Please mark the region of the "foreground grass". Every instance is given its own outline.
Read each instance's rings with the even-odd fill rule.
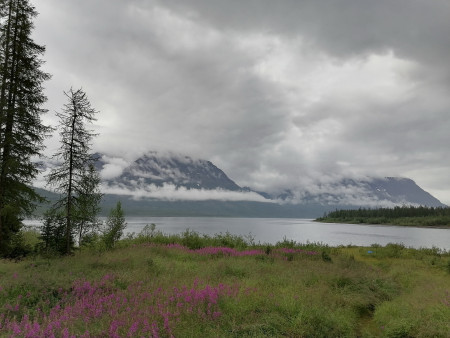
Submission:
[[[450,254],[436,249],[415,250],[392,244],[386,246],[333,248],[315,244],[301,245],[287,240],[274,246],[256,245],[245,239],[226,234],[209,237],[187,232],[178,236],[151,233],[131,240],[123,240],[114,251],[102,251],[97,248],[85,249],[72,257],[54,258],[33,257],[20,262],[0,261],[0,336],[23,337],[57,336],[66,337],[126,336],[181,337],[448,337],[450,312]]]

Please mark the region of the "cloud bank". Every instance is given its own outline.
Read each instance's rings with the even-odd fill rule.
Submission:
[[[399,0],[362,1],[352,0],[252,1],[142,0],[81,0],[77,1],[39,0],[35,4],[40,15],[36,21],[35,41],[47,45],[45,69],[54,76],[46,85],[50,112],[58,111],[64,102],[62,92],[71,86],[84,88],[95,108],[100,111],[95,129],[100,133],[94,145],[96,151],[131,161],[149,150],[172,151],[212,161],[240,185],[271,192],[347,177],[374,176],[408,176],[446,203],[450,205],[450,151],[448,146],[450,139],[450,64],[447,59],[450,54],[450,3],[445,1]],[[119,162],[105,167],[104,177],[118,175],[124,164]],[[47,141],[50,154],[57,145],[57,137]],[[56,124],[51,112],[45,122]]]
[[[148,198],[171,201],[202,201],[206,200],[229,201],[251,201],[260,202],[275,203],[274,201],[268,200],[256,193],[252,192],[241,192],[218,189],[211,190],[201,189],[188,189],[184,187],[176,187],[175,185],[165,184],[163,186],[149,185],[132,189],[128,187],[114,186],[104,186],[101,191],[106,194],[111,194],[129,196],[135,199]]]

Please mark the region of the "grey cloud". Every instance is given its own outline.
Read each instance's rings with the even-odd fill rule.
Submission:
[[[443,1],[409,0],[381,0],[377,1],[363,0],[325,0],[320,2],[313,0],[295,0],[273,1],[268,0],[252,1],[226,1],[214,0],[205,2],[196,0],[184,1],[169,0],[159,2],[174,9],[181,13],[195,13],[199,20],[205,20],[211,25],[232,30],[254,30],[294,36],[304,36],[334,54],[349,56],[357,54],[366,54],[374,51],[378,52],[393,48],[408,57],[415,56],[427,59],[431,62],[444,59],[445,52],[450,48],[449,21],[450,3]]]
[[[449,131],[450,49],[450,3],[443,1],[409,0],[271,1],[166,0],[162,1],[120,0],[76,1],[41,0],[35,4],[41,14],[36,23],[36,41],[47,45],[46,70],[54,75],[46,87],[50,112],[59,110],[64,102],[62,91],[71,86],[85,88],[93,106],[101,112],[96,127],[100,134],[95,143],[96,150],[131,161],[149,150],[172,151],[211,160],[240,185],[275,191],[358,175],[412,175],[415,181],[435,190],[441,199],[450,203],[450,187],[443,169],[449,167]],[[111,176],[119,172],[123,164],[111,163],[105,174]],[[51,150],[58,143],[54,138],[48,142]],[[55,122],[51,112],[46,119],[50,124]],[[446,188],[439,187],[439,182],[446,182]]]
[[[129,162],[122,158],[112,157],[110,157],[106,155],[105,155],[101,158],[105,162],[102,169],[100,173],[102,179],[107,180],[112,179],[121,175],[122,174],[124,169],[129,166]]]
[[[212,190],[198,189],[191,190],[183,187],[178,187],[168,184],[161,186],[150,185],[145,187],[141,187],[137,184],[136,189],[131,190],[128,188],[118,186],[101,188],[103,193],[130,196],[138,199],[143,198],[154,198],[171,201],[183,200],[194,201],[212,200],[227,201],[253,201],[271,203],[272,202],[257,194],[252,192],[245,192],[227,191],[219,189]]]

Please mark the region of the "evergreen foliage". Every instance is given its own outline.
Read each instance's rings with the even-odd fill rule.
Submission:
[[[57,209],[51,208],[44,215],[44,221],[41,230],[40,238],[43,242],[40,252],[47,255],[59,254],[63,254],[66,252],[65,233],[66,224],[65,223],[65,216],[63,211]]]
[[[325,214],[324,217],[318,218],[317,221],[326,222],[361,223],[374,224],[416,225],[425,226],[450,226],[450,207],[431,207],[421,206],[417,207],[413,206],[397,206],[393,208],[384,208],[370,209],[360,208],[356,210],[338,210]]]
[[[127,225],[125,221],[124,213],[120,201],[116,203],[116,207],[111,210],[106,223],[106,226],[103,232],[103,240],[107,249],[112,249],[115,245],[118,240],[123,236],[123,232]]]
[[[54,209],[61,210],[65,216],[65,249],[63,253],[68,254],[72,252],[73,234],[76,229],[81,236],[86,229],[86,225],[95,223],[95,216],[101,196],[97,188],[100,181],[92,164],[94,159],[90,152],[92,139],[95,135],[92,130],[86,129],[86,124],[91,123],[96,120],[94,116],[97,112],[92,108],[86,95],[81,89],[75,90],[71,89],[65,94],[69,101],[57,115],[60,119],[60,125],[61,147],[54,156],[61,161],[60,165],[53,169],[48,176],[48,184],[54,186],[57,192],[61,193],[61,199],[55,204]],[[86,211],[86,215],[81,214]]]
[[[94,234],[92,233],[96,233],[100,225],[100,221],[98,220],[97,216],[101,209],[100,204],[103,195],[99,189],[101,181],[99,173],[91,162],[83,174],[80,183],[80,188],[75,218],[76,222],[76,228],[78,236],[78,243],[80,247],[84,237]]]
[[[1,0],[0,5],[0,250],[0,254],[5,255],[12,250],[11,239],[22,228],[22,217],[29,215],[34,209],[35,203],[41,199],[29,185],[38,173],[38,168],[32,159],[40,154],[43,148],[43,141],[50,129],[41,122],[41,115],[47,111],[41,107],[46,101],[42,86],[43,82],[49,79],[50,75],[40,70],[43,63],[41,57],[46,48],[37,44],[32,40],[33,20],[37,14],[34,7],[26,0]]]

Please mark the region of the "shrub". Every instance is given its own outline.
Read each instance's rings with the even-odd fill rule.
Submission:
[[[123,236],[123,232],[127,225],[125,221],[124,213],[121,206],[121,202],[119,201],[114,209],[111,210],[107,220],[105,229],[103,231],[103,241],[107,249],[112,249],[115,245],[118,240]]]
[[[189,229],[185,229],[187,230],[183,232],[181,242],[182,245],[187,247],[190,249],[199,249],[203,247],[204,247],[202,239],[200,235],[196,232]]]

